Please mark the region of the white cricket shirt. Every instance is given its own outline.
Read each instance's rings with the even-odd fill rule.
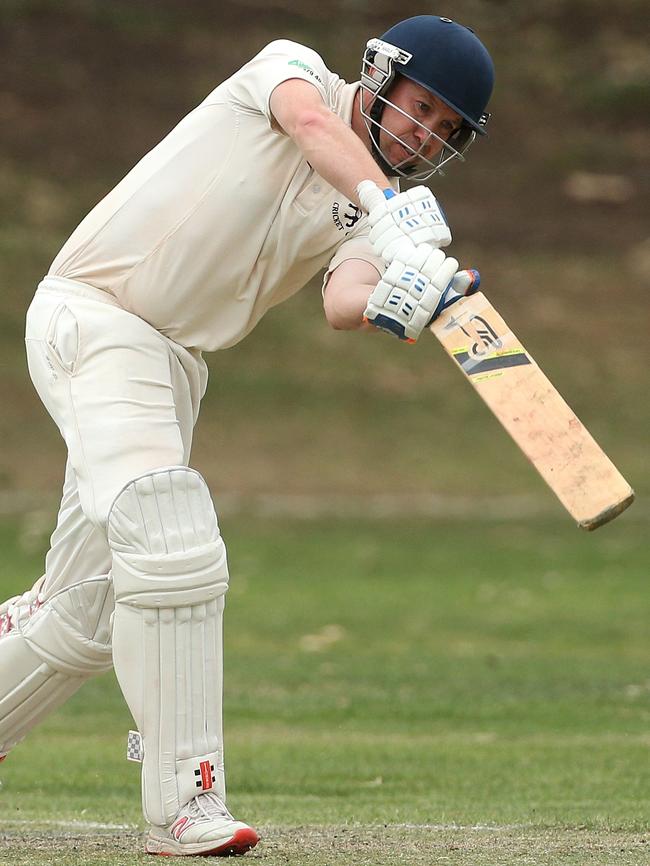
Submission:
[[[384,265],[367,242],[368,225],[361,211],[312,170],[290,137],[271,128],[270,96],[275,86],[292,77],[312,82],[328,106],[349,125],[358,84],[348,84],[327,69],[319,55],[307,47],[285,40],[273,41],[187,115],[82,221],[55,259],[48,274],[85,283],[109,293],[124,307],[182,346],[210,351],[227,347],[243,339],[267,310],[297,292],[308,280],[331,262],[333,267],[348,257],[370,261],[382,273]]]

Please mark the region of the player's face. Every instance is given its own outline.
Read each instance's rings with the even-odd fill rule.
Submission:
[[[389,132],[381,131],[380,140],[381,149],[391,165],[406,164],[416,160],[410,151],[391,136],[396,137],[424,157],[430,160],[438,154],[449,137],[461,126],[462,118],[444,102],[425,88],[403,77],[399,77],[387,97],[393,105],[386,105],[382,117],[381,124]]]

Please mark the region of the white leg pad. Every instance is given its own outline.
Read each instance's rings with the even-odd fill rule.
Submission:
[[[108,518],[108,540],[112,551],[115,603],[113,650],[116,675],[142,738],[144,751],[142,785],[144,815],[150,823],[164,827],[173,821],[181,807],[199,793],[211,790],[224,798],[222,715],[222,613],[228,578],[226,553],[207,485],[198,473],[185,467],[171,467],[150,472],[129,483],[116,498]]]
[[[0,606],[0,754],[5,753],[23,738],[33,726],[72,695],[89,677],[112,667],[112,656],[110,642],[110,618],[113,608],[113,597],[110,579],[106,576],[87,580],[64,589],[43,603],[36,591],[11,599]]]

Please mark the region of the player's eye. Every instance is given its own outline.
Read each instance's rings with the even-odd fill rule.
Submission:
[[[457,132],[459,128],[459,126],[450,121],[446,120],[441,122],[440,127],[442,132],[446,139],[450,138],[453,134]]]

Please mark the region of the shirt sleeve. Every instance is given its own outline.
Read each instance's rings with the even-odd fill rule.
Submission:
[[[323,295],[330,276],[337,267],[345,261],[353,259],[365,261],[372,265],[377,271],[377,282],[386,270],[386,265],[382,258],[376,255],[373,251],[372,246],[366,236],[350,237],[342,243],[339,247],[331,260],[323,278],[322,289]]]
[[[341,263],[347,260],[354,259],[365,261],[372,265],[378,271],[378,281],[383,275],[387,266],[383,259],[374,253],[372,246],[368,238],[369,228],[367,216],[363,215],[356,223],[351,232],[337,249],[324,275],[322,286],[323,294],[331,274]],[[390,184],[396,193],[400,192],[399,178],[390,178]]]
[[[289,40],[276,40],[268,45],[227,82],[227,90],[231,103],[236,110],[259,113],[265,116],[271,125],[272,119],[270,104],[270,98],[273,91],[279,84],[287,80],[297,78],[307,81],[317,89],[325,103],[331,106],[329,96],[332,82],[339,79],[326,66],[321,57],[312,49]]]

